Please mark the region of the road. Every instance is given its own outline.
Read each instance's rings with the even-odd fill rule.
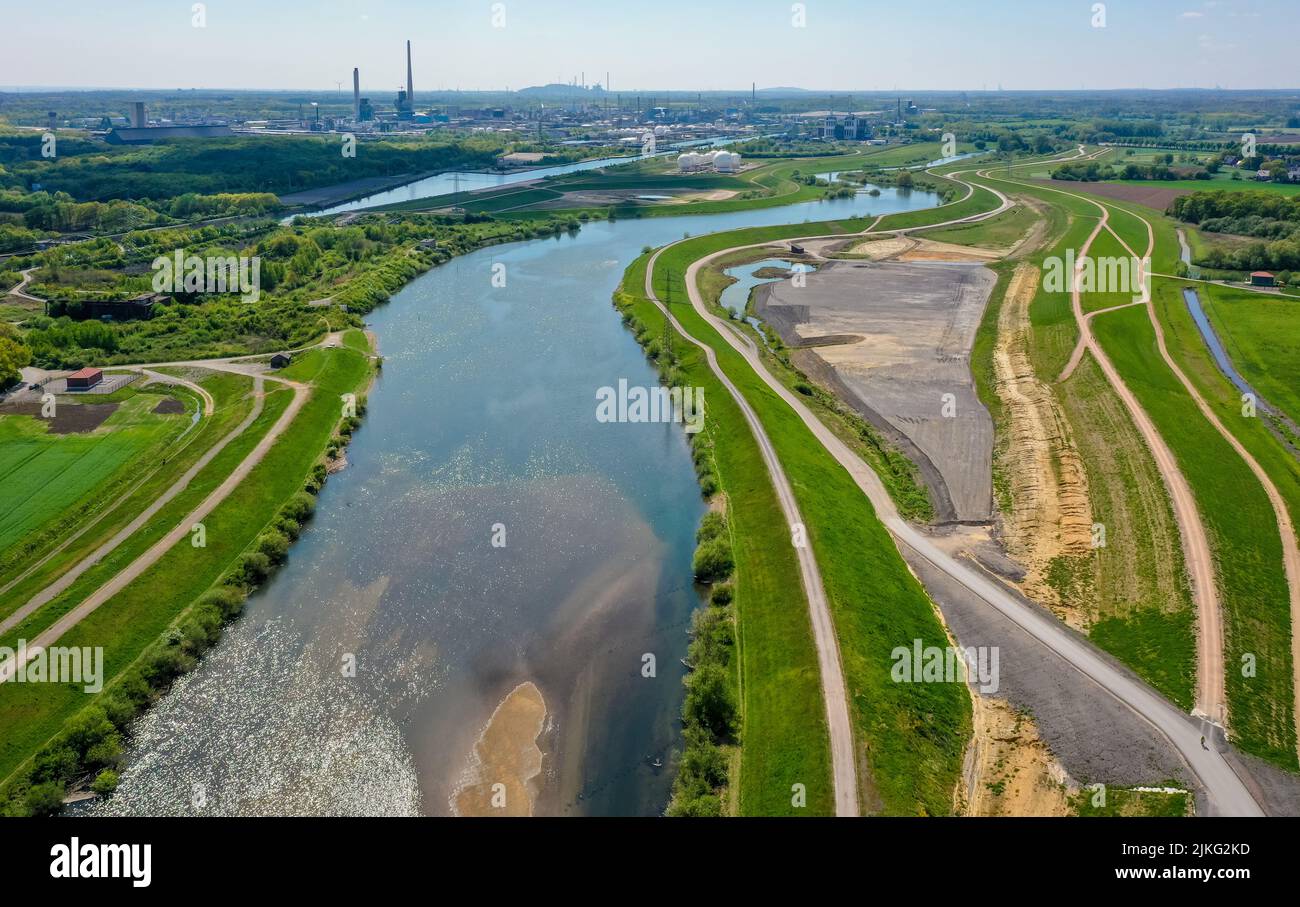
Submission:
[[[1252,816],[1264,814],[1222,754],[1223,743],[1211,735],[1215,745],[1205,748],[1199,724],[1056,622],[933,544],[930,539],[903,520],[877,475],[860,457],[821,422],[804,403],[769,372],[752,343],[736,334],[729,325],[709,311],[697,286],[698,271],[710,261],[751,245],[720,251],[689,265],[685,278],[689,299],[697,314],[711,325],[744,359],[769,388],[790,406],[822,445],[848,471],[894,537],[979,598],[990,607],[996,609],[1111,694],[1162,733],[1180,753],[1205,790],[1210,814]],[[806,237],[785,242],[802,242],[822,237]],[[702,342],[683,331],[683,335],[698,345]],[[647,281],[652,279],[653,259],[648,269]],[[1010,203],[1004,195],[1001,211]],[[717,372],[716,360],[710,358],[711,367]],[[728,391],[739,398],[732,384]],[[773,481],[781,467],[777,462]],[[780,480],[789,484],[781,472]]]

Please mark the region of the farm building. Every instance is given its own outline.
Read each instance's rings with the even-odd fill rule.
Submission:
[[[1264,271],[1258,271],[1250,273],[1250,282],[1252,286],[1271,287],[1276,285],[1275,276],[1271,273]]]
[[[277,353],[272,356],[270,362],[271,368],[276,369],[280,369],[289,365],[291,361],[291,355],[283,353]]]
[[[67,376],[66,382],[68,391],[81,390],[87,390],[103,382],[103,372],[98,368],[85,367]]]

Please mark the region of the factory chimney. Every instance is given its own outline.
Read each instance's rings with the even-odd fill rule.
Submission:
[[[407,101],[413,110],[413,84],[411,60],[411,45],[409,39],[407,42]]]
[[[354,101],[354,121],[360,121],[360,105],[359,82],[359,68],[354,68],[353,73]]]

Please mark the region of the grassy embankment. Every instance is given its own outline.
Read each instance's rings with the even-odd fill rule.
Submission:
[[[734,245],[794,237],[860,231],[863,221],[748,229],[681,242],[664,253],[655,272],[657,292],[663,300],[671,297],[673,310],[686,329],[715,348],[719,362],[759,414],[790,479],[820,567],[839,636],[861,764],[862,800],[868,812],[945,814],[952,810],[952,795],[970,725],[969,697],[961,685],[893,683],[889,678],[891,649],[919,638],[927,645],[947,645],[947,638],[928,597],[907,568],[870,505],[846,471],[833,460],[798,418],[687,303],[682,276],[691,260]],[[755,732],[750,718],[764,703],[755,701],[754,690],[742,683],[746,703],[741,782],[742,794],[747,789],[751,750],[784,745],[792,736],[787,713],[770,715],[781,736],[764,741]],[[784,639],[754,640],[747,619],[744,584],[737,587],[742,640],[741,678],[753,677],[748,668],[762,653],[764,645],[786,647]],[[956,205],[928,212],[931,223],[954,216]],[[790,539],[781,525],[778,546],[788,549]],[[788,589],[795,581],[787,574],[783,583]],[[761,557],[750,569],[765,569]],[[800,609],[799,619],[806,624],[806,609]],[[738,583],[745,574],[738,561]],[[668,292],[669,272],[675,287]]]
[[[1229,714],[1234,739],[1244,750],[1292,768],[1296,764],[1292,715],[1290,628],[1285,582],[1274,514],[1262,487],[1247,466],[1203,416],[1158,353],[1146,310],[1137,307],[1099,316],[1092,324],[1099,341],[1174,453],[1193,490],[1214,551],[1224,609]],[[1275,466],[1280,448],[1259,422],[1242,421],[1238,396],[1214,369],[1177,292],[1178,281],[1154,280],[1154,300],[1172,356],[1213,403],[1225,423],[1282,487],[1294,514],[1299,496],[1278,480]],[[1172,222],[1156,213],[1127,204],[1096,199],[1111,211],[1111,225],[1140,254],[1147,246],[1146,228],[1132,213],[1139,211],[1154,224],[1157,242],[1152,268],[1169,274],[1178,255]],[[1132,636],[1132,642],[1146,647],[1167,634],[1154,625]],[[1257,676],[1242,677],[1242,657],[1250,653],[1256,657]],[[1082,212],[1095,207],[1058,194],[1058,203]],[[1047,200],[1056,193],[1025,187]]]
[[[737,405],[710,370],[702,351],[679,336],[674,343],[679,384],[704,388],[707,408],[703,444],[710,450],[731,536],[735,567],[733,608],[737,611],[736,634],[737,673],[733,677],[740,709],[740,752],[735,758],[728,796],[732,810],[743,815],[831,815],[833,811],[828,734],[807,606],[789,533],[757,445]],[[644,295],[646,255],[629,267],[615,301],[644,327],[648,337],[663,337],[665,318]],[[792,805],[791,786],[797,782],[806,785],[807,805],[802,810]]]
[[[340,394],[363,392],[373,371],[368,357],[347,347],[308,351],[280,375],[313,385],[309,399],[280,440],[235,491],[205,519],[207,546],[199,549],[183,542],[170,549],[158,562],[60,639],[60,645],[104,646],[106,689],[92,700],[74,686],[0,684],[0,724],[22,729],[0,743],[0,772],[6,809],[16,812],[43,811],[67,782],[114,764],[128,721],[218,638],[222,620],[237,615],[246,592],[257,585],[284,552],[311,505],[300,502],[302,488],[318,488],[323,476],[322,453],[342,422],[344,435],[357,424],[341,418]],[[253,427],[227,448],[200,474],[217,479],[227,474],[288,405],[290,390],[269,390],[265,410]],[[183,509],[179,498],[170,505]]]
[[[1026,259],[1041,275],[1029,311],[1029,353],[1036,376],[1051,386],[1071,427],[1073,440],[1085,469],[1093,521],[1106,527],[1107,544],[1083,558],[1058,556],[1047,578],[1066,607],[1080,610],[1094,642],[1126,663],[1180,706],[1191,706],[1195,666],[1193,612],[1176,523],[1155,464],[1121,403],[1094,362],[1087,356],[1066,382],[1056,382],[1078,339],[1069,293],[1048,291],[1042,279],[1049,259],[1064,260],[1067,250],[1078,250],[1097,223],[1097,210],[1084,202],[1032,186],[1016,186],[1015,193],[1046,204],[1047,238],[1041,249]],[[995,265],[1000,278],[980,327],[971,357],[979,395],[993,415],[996,427],[994,483],[999,508],[1010,510],[1012,490],[1004,464],[1009,443],[1007,415],[998,396],[992,363],[999,314],[1013,263]],[[995,181],[1004,193],[1012,187]]]
[[[1202,500],[1203,517],[1221,541],[1217,559],[1222,581],[1233,589],[1234,605],[1225,622],[1230,721],[1242,748],[1293,769],[1297,767],[1294,718],[1289,601],[1275,514],[1259,479],[1199,412],[1180,384],[1181,399],[1188,403],[1181,413],[1164,413],[1171,433],[1195,417],[1199,439],[1184,442],[1189,465],[1184,468]],[[1259,417],[1243,415],[1240,393],[1218,369],[1181,296],[1182,281],[1155,278],[1152,298],[1170,354],[1223,424],[1259,463],[1283,498],[1293,523],[1300,525],[1300,464]],[[1151,223],[1156,242],[1152,268],[1159,273],[1172,273],[1179,256],[1175,221],[1158,213],[1126,202],[1111,206],[1113,220],[1135,249],[1144,250],[1148,232],[1135,213]],[[1142,399],[1147,410],[1173,408],[1172,393],[1166,383],[1177,379],[1166,367]],[[1284,359],[1260,370],[1282,376],[1288,372]],[[1244,676],[1243,661],[1249,654],[1256,665],[1256,676]],[[1154,355],[1154,332],[1149,329],[1143,340]],[[1099,322],[1128,312],[1103,315]],[[1112,333],[1123,333],[1122,326],[1115,325]]]

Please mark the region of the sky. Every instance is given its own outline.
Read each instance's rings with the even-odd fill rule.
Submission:
[[[352,67],[360,67],[363,90],[381,95],[405,81],[404,41],[412,40],[416,90],[519,88],[585,76],[587,84],[610,82],[612,90],[747,90],[754,81],[760,87],[795,86],[813,90],[1076,89],[1216,87],[1237,89],[1298,87],[1296,0],[930,0],[921,2],[850,0],[498,0],[155,0],[0,0],[0,91],[39,87],[321,89],[350,86]]]

